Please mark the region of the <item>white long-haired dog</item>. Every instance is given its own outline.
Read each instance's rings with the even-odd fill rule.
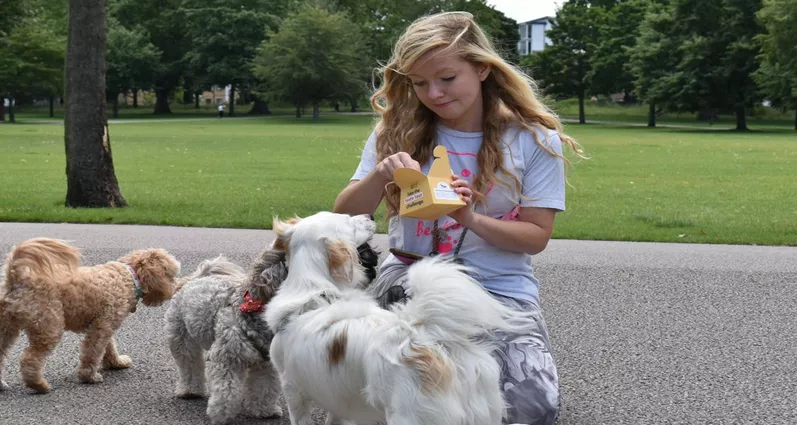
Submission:
[[[413,293],[411,300],[388,311],[380,308],[375,300],[359,288],[367,279],[357,261],[356,247],[371,237],[375,230],[375,223],[366,216],[352,216],[323,212],[289,222],[273,221],[278,241],[286,252],[289,273],[266,311],[266,321],[275,334],[271,347],[271,359],[279,373],[293,425],[311,425],[311,402],[329,412],[328,423],[336,419],[361,423],[386,422],[391,425],[499,425],[506,411],[499,384],[500,366],[492,356],[491,333],[496,330],[516,330],[510,322],[517,314],[493,299],[460,265],[439,259],[425,259],[411,266],[408,277]]]

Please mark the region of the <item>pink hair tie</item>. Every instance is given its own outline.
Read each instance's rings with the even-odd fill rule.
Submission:
[[[519,214],[519,210],[520,206],[516,205],[512,210],[504,214],[501,218],[501,220],[506,221],[517,221]]]

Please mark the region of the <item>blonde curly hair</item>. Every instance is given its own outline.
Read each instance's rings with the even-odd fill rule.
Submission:
[[[471,13],[464,12],[444,12],[420,18],[413,22],[398,39],[389,62],[378,70],[381,77],[381,85],[371,97],[371,104],[380,115],[376,127],[378,161],[398,152],[405,152],[422,165],[432,154],[436,136],[436,115],[422,104],[415,94],[408,74],[419,58],[431,50],[441,48],[456,54],[462,59],[474,65],[489,65],[490,73],[482,83],[484,114],[483,142],[477,156],[478,173],[473,185],[475,203],[483,203],[485,190],[494,180],[521,193],[521,184],[517,177],[506,170],[502,162],[501,138],[509,126],[518,126],[530,131],[538,145],[548,154],[566,159],[553,150],[548,139],[539,140],[534,129],[558,131],[561,141],[579,157],[583,157],[583,149],[575,140],[563,133],[561,121],[537,96],[535,82],[521,70],[505,61],[498,53],[489,38],[475,21]],[[394,184],[386,188],[386,203],[389,217],[397,214],[400,190]],[[513,181],[507,182],[495,178],[499,171]]]

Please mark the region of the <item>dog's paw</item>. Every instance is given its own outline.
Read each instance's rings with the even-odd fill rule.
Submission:
[[[45,394],[50,392],[52,388],[51,387],[46,381],[40,381],[42,382],[31,383],[27,383],[26,386],[38,394]]]
[[[177,398],[186,399],[197,399],[204,398],[205,394],[199,391],[195,391],[187,389],[178,389],[175,393]]]
[[[82,383],[93,384],[102,383],[103,379],[102,375],[95,371],[91,369],[80,369],[78,372],[78,378]]]
[[[283,416],[283,410],[279,405],[275,404],[271,406],[263,406],[250,404],[246,406],[246,415],[250,417],[257,418],[277,418]]]
[[[126,355],[119,355],[118,358],[110,362],[105,363],[105,367],[109,369],[126,369],[132,367],[132,361],[130,357]]]
[[[175,391],[175,396],[182,399],[191,399],[202,398],[206,397],[204,385],[196,384],[193,385],[178,381]]]
[[[207,413],[210,419],[212,425],[223,425],[227,424],[231,422],[235,419],[236,415],[233,411],[225,409],[218,409],[208,408]]]

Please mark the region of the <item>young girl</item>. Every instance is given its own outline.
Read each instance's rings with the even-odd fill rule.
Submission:
[[[496,357],[502,365],[502,385],[509,407],[508,424],[553,424],[559,411],[558,377],[539,303],[539,283],[533,273],[530,256],[544,250],[551,236],[556,212],[565,210],[565,179],[562,143],[581,156],[579,144],[561,132],[561,123],[535,96],[531,79],[502,59],[470,13],[455,12],[423,17],[409,26],[396,44],[391,60],[383,69],[382,86],[373,94],[372,103],[381,116],[363,151],[361,161],[348,186],[337,196],[334,211],[353,214],[373,214],[384,197],[389,215],[389,247],[420,255],[451,255],[475,271],[477,279],[496,298],[509,307],[530,312],[533,318],[524,334],[500,335]],[[393,182],[393,170],[405,166],[428,173],[435,145],[446,146],[453,170],[452,185],[468,205],[433,222],[397,216],[400,190]],[[383,306],[407,299],[406,273],[415,256],[397,251],[387,257],[372,288]]]

